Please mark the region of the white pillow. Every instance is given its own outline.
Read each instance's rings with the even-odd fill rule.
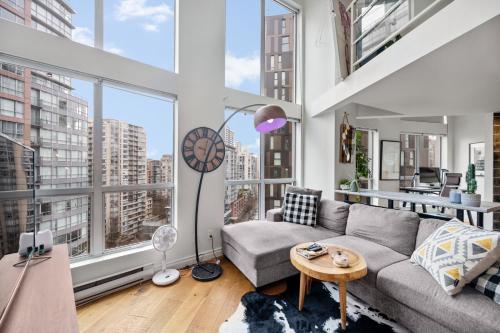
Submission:
[[[500,258],[500,233],[491,231],[487,231],[471,226],[465,224],[457,219],[453,219],[437,229],[414,251],[411,257],[411,262],[416,263],[426,269],[449,295],[453,295],[459,293],[465,285],[483,273]]]

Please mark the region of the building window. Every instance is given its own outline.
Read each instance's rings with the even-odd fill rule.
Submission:
[[[263,218],[266,210],[276,207],[277,202],[282,202],[285,186],[294,182],[294,177],[292,173],[294,169],[294,154],[293,145],[285,145],[284,142],[294,142],[296,123],[290,122],[282,128],[273,132],[259,135],[253,128],[253,114],[249,112],[248,114],[238,114],[230,120],[225,129],[226,161],[225,224]],[[231,109],[227,109],[226,117],[230,115]]]
[[[283,71],[281,73],[281,85],[284,86],[286,85],[286,73],[287,72]]]
[[[278,84],[279,77],[278,72],[274,72],[274,81],[273,86],[276,87],[277,87],[279,83]]]
[[[2,115],[10,117],[23,118],[24,114],[24,103],[8,99],[2,98],[0,98],[0,115]]]
[[[282,69],[282,55],[280,55],[282,54],[278,55],[278,65],[277,69]]]
[[[283,17],[281,20],[281,34],[285,34],[286,32],[286,18]]]
[[[290,51],[289,38],[288,36],[285,36],[281,38],[281,50],[282,52],[286,52]]]
[[[272,55],[270,57],[270,69],[274,69],[275,67],[275,57],[276,56]]]

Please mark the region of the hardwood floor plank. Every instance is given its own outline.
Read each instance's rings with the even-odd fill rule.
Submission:
[[[93,333],[97,332],[114,333],[154,333],[163,332],[196,333],[217,332],[219,327],[236,309],[243,294],[254,289],[252,285],[238,269],[229,260],[223,260],[221,264],[224,272],[219,279],[209,282],[199,282],[192,279],[189,271],[182,271],[180,280],[173,285],[165,287],[159,287],[149,282],[107,296],[92,303],[78,308],[77,312],[79,325],[81,333]]]

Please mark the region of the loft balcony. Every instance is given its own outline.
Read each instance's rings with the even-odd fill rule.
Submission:
[[[400,38],[389,47],[364,63],[315,100],[312,105],[311,114],[316,116],[326,111],[338,110],[348,105],[364,105],[404,115],[425,115],[445,114],[450,115],[463,114],[470,110],[479,110],[483,112],[496,112],[500,101],[499,94],[493,92],[500,69],[497,64],[497,56],[500,52],[500,41],[497,36],[500,29],[500,1],[483,1],[479,7],[477,2],[462,0],[454,0],[429,18]],[[456,93],[466,91],[467,94]],[[453,95],[453,100],[448,98]]]

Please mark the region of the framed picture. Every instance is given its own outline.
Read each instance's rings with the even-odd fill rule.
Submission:
[[[381,140],[380,159],[380,180],[399,180],[400,172],[400,141]]]
[[[475,165],[476,172],[476,176],[484,176],[485,170],[485,143],[483,142],[479,142],[475,143],[470,143],[469,146],[469,164],[471,163]]]

